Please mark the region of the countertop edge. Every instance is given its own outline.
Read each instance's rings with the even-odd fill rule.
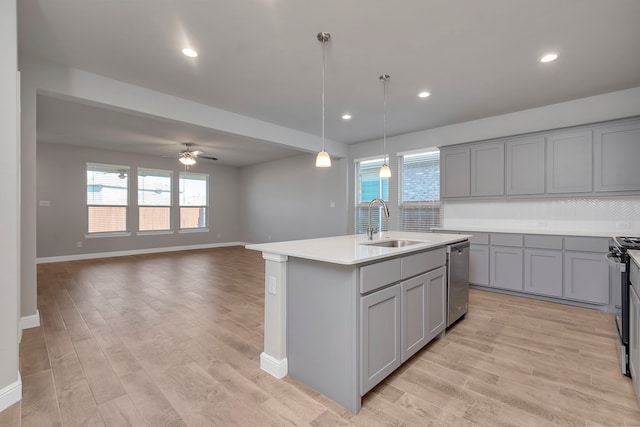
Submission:
[[[276,245],[281,245],[291,243],[298,243],[306,240],[301,240],[286,242],[262,243],[245,245],[246,249],[268,253],[334,264],[352,266],[373,262],[395,257],[401,255],[406,255],[425,250],[434,249],[467,240],[472,236],[462,234],[458,235],[448,234],[451,237],[442,241],[434,242],[427,241],[399,248],[377,248],[381,252],[359,258],[342,259],[335,257],[306,253],[296,250],[290,250],[274,247]],[[361,241],[357,240],[358,235],[349,235],[345,236],[335,236],[335,239],[353,237],[353,244],[358,245],[367,245],[366,241]],[[404,236],[394,237],[394,232],[389,232],[390,235],[380,240],[393,239],[410,239]],[[431,234],[445,234],[447,233],[420,233],[428,237]],[[331,239],[331,237],[326,238],[314,239],[306,239],[310,241]],[[429,240],[425,238],[415,238],[412,240]]]
[[[493,233],[516,234],[543,235],[559,236],[578,237],[612,238],[616,236],[625,235],[640,235],[640,232],[636,232],[628,230],[597,232],[595,231],[589,232],[574,230],[536,230],[514,229],[500,229],[477,227],[435,227],[431,229],[434,232],[443,233],[447,231],[462,232]]]

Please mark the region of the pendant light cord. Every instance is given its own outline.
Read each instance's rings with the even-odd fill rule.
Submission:
[[[388,77],[383,80],[383,99],[384,97],[383,106],[383,146],[384,162],[385,166],[387,164],[386,141],[386,107],[387,81]]]
[[[323,63],[322,70],[322,151],[325,151],[325,44],[326,42],[323,38],[322,45],[322,65]]]

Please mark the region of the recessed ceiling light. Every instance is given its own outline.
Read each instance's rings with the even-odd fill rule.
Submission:
[[[349,120],[353,117],[349,114],[344,114],[342,117],[343,120]]]
[[[198,57],[198,53],[194,50],[190,48],[184,48],[183,50],[182,48],[182,53],[186,56],[194,58],[193,57]]]
[[[540,62],[545,63],[553,61],[556,59],[557,59],[558,55],[554,53],[549,53],[540,58]]]
[[[426,91],[423,91],[418,94],[418,97],[422,98],[426,98],[430,96],[430,93]]]

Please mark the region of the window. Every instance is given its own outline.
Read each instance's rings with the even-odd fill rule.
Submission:
[[[184,172],[180,172],[179,183],[180,215],[180,229],[202,229],[207,228],[208,186],[208,175],[195,173]]]
[[[400,222],[399,227],[401,231],[428,232],[430,228],[440,226],[441,222],[440,183],[440,156],[437,148],[426,152],[411,154],[406,154],[399,157],[399,168],[400,172],[399,187],[399,216]]]
[[[165,231],[171,229],[171,214],[172,194],[171,187],[172,173],[168,171],[138,168],[138,200],[139,222],[139,231]]]
[[[129,168],[125,166],[108,165],[87,163],[87,198],[88,220],[88,233],[110,233],[127,231],[127,214],[129,195],[128,187],[129,177]]]
[[[356,213],[355,224],[356,234],[366,233],[368,224],[368,207],[371,200],[378,198],[388,201],[389,197],[389,178],[379,178],[379,169],[384,163],[384,158],[377,159],[356,162]],[[388,222],[381,214],[381,208],[377,204],[371,211],[371,218],[372,226],[377,227],[379,231],[384,231],[388,230]]]

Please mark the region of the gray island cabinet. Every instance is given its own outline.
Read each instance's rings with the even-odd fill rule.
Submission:
[[[267,262],[265,280],[265,352],[261,356],[261,368],[281,378],[268,365],[276,359],[284,360],[287,373],[357,414],[361,406],[361,397],[437,336],[444,335],[446,324],[446,245],[468,239],[463,235],[388,232],[381,238],[412,240],[420,243],[400,248],[387,248],[370,245],[362,235],[246,246],[250,249],[261,250]],[[277,289],[269,288],[271,273],[269,267],[270,257],[284,255],[286,243],[302,248],[299,254],[292,246],[286,255],[286,268],[282,270],[286,278],[284,329],[269,323],[269,298]],[[266,354],[274,327],[285,333],[285,354],[275,355]],[[298,242],[309,242],[310,247]]]

